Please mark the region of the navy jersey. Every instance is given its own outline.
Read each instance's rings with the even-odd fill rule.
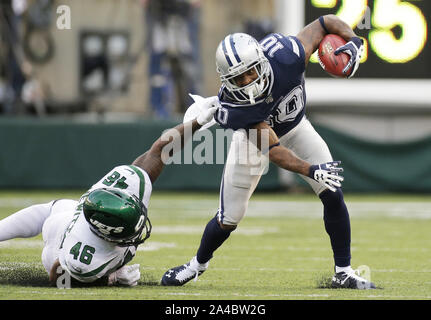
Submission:
[[[297,125],[304,115],[305,111],[305,100],[306,102],[304,83],[305,59],[305,53],[302,45],[296,37],[292,36],[284,36],[278,33],[272,33],[259,42],[263,46],[264,53],[271,66],[271,83],[268,90],[269,94],[263,94],[261,99],[258,98],[255,104],[240,104],[232,101],[228,92],[224,85],[220,88],[219,97],[222,106],[215,115],[216,121],[225,129],[229,128],[234,130],[241,129],[247,129],[260,122],[265,121],[275,132],[279,137],[285,134]]]

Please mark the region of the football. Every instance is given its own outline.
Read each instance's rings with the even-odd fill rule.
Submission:
[[[334,34],[327,34],[320,43],[318,50],[318,57],[319,63],[324,70],[329,74],[334,77],[346,78],[350,74],[351,70],[347,74],[343,74],[343,70],[349,61],[351,57],[346,53],[341,53],[338,55],[333,54],[337,48],[347,43],[342,37]]]

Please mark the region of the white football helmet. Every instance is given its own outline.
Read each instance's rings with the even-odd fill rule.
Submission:
[[[255,99],[260,96],[268,89],[271,84],[272,78],[272,70],[269,61],[265,56],[261,47],[257,40],[245,33],[234,33],[226,36],[220,43],[216,51],[216,63],[217,71],[220,75],[221,81],[225,86],[234,101],[244,104],[248,103],[255,104]],[[257,79],[245,86],[240,87],[235,83],[234,78],[254,67],[258,75]]]

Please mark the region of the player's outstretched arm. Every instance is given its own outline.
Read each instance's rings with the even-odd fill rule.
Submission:
[[[321,17],[315,20],[306,26],[298,33],[297,37],[303,45],[305,52],[305,61],[306,66],[311,56],[318,48],[321,41],[322,41],[326,34],[335,34],[340,36],[348,42],[352,41],[356,42],[357,47],[360,41],[362,44],[362,40],[356,36],[356,35],[349,25],[335,15],[330,14]]]
[[[161,173],[163,169],[164,165],[164,157],[172,156],[172,153],[163,154],[163,148],[169,144],[177,143],[175,142],[181,143],[181,149],[187,140],[184,134],[188,125],[192,132],[198,130],[201,126],[195,119],[187,123],[181,124],[164,132],[159,139],[156,140],[148,151],[136,158],[132,164],[141,168],[146,171],[149,176],[152,183],[156,180]]]
[[[270,126],[264,122],[261,122],[253,127],[258,130],[257,137],[257,146],[264,154],[268,152],[269,160],[281,168],[310,177],[330,190],[335,192],[337,187],[341,187],[341,182],[345,179],[339,175],[343,170],[339,165],[340,161],[335,161],[323,164],[313,165],[299,158],[291,151],[287,147],[281,146],[277,136]],[[262,146],[267,145],[269,150],[262,150]],[[262,143],[262,139],[269,139],[268,143]]]
[[[170,152],[165,152],[165,147],[170,144],[180,143],[182,150],[187,140],[192,136],[187,134],[187,131],[193,133],[212,120],[214,115],[219,105],[214,101],[209,101],[202,102],[210,105],[203,107],[201,112],[197,117],[197,118],[188,122],[180,124],[175,127],[168,130],[163,133],[160,138],[155,141],[150,149],[136,159],[132,164],[141,168],[146,171],[149,176],[152,183],[158,178],[163,169],[166,158],[171,157],[173,149],[167,150]]]

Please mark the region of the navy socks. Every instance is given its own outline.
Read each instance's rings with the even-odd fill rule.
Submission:
[[[203,233],[200,246],[197,252],[197,261],[200,263],[205,263],[209,261],[212,257],[215,250],[222,245],[224,241],[228,238],[230,234],[233,230],[223,230],[220,226],[217,221],[217,216],[209,221]]]
[[[325,229],[328,234],[329,235],[334,256],[335,265],[339,267],[350,266],[351,255],[350,251],[351,237],[350,221],[348,212],[341,189],[337,188],[336,193],[329,190],[322,192],[319,196],[324,206],[324,221]]]
[[[351,255],[350,251],[351,237],[350,220],[348,212],[341,189],[338,188],[336,192],[328,190],[322,192],[319,196],[324,206],[324,221],[325,229],[330,238],[332,248],[334,255],[334,261],[336,266],[341,267],[345,267],[350,265]],[[208,222],[202,236],[200,246],[197,252],[197,261],[200,263],[207,263],[213,256],[213,252],[223,244],[233,230],[223,230],[217,222],[217,216],[216,216]]]

